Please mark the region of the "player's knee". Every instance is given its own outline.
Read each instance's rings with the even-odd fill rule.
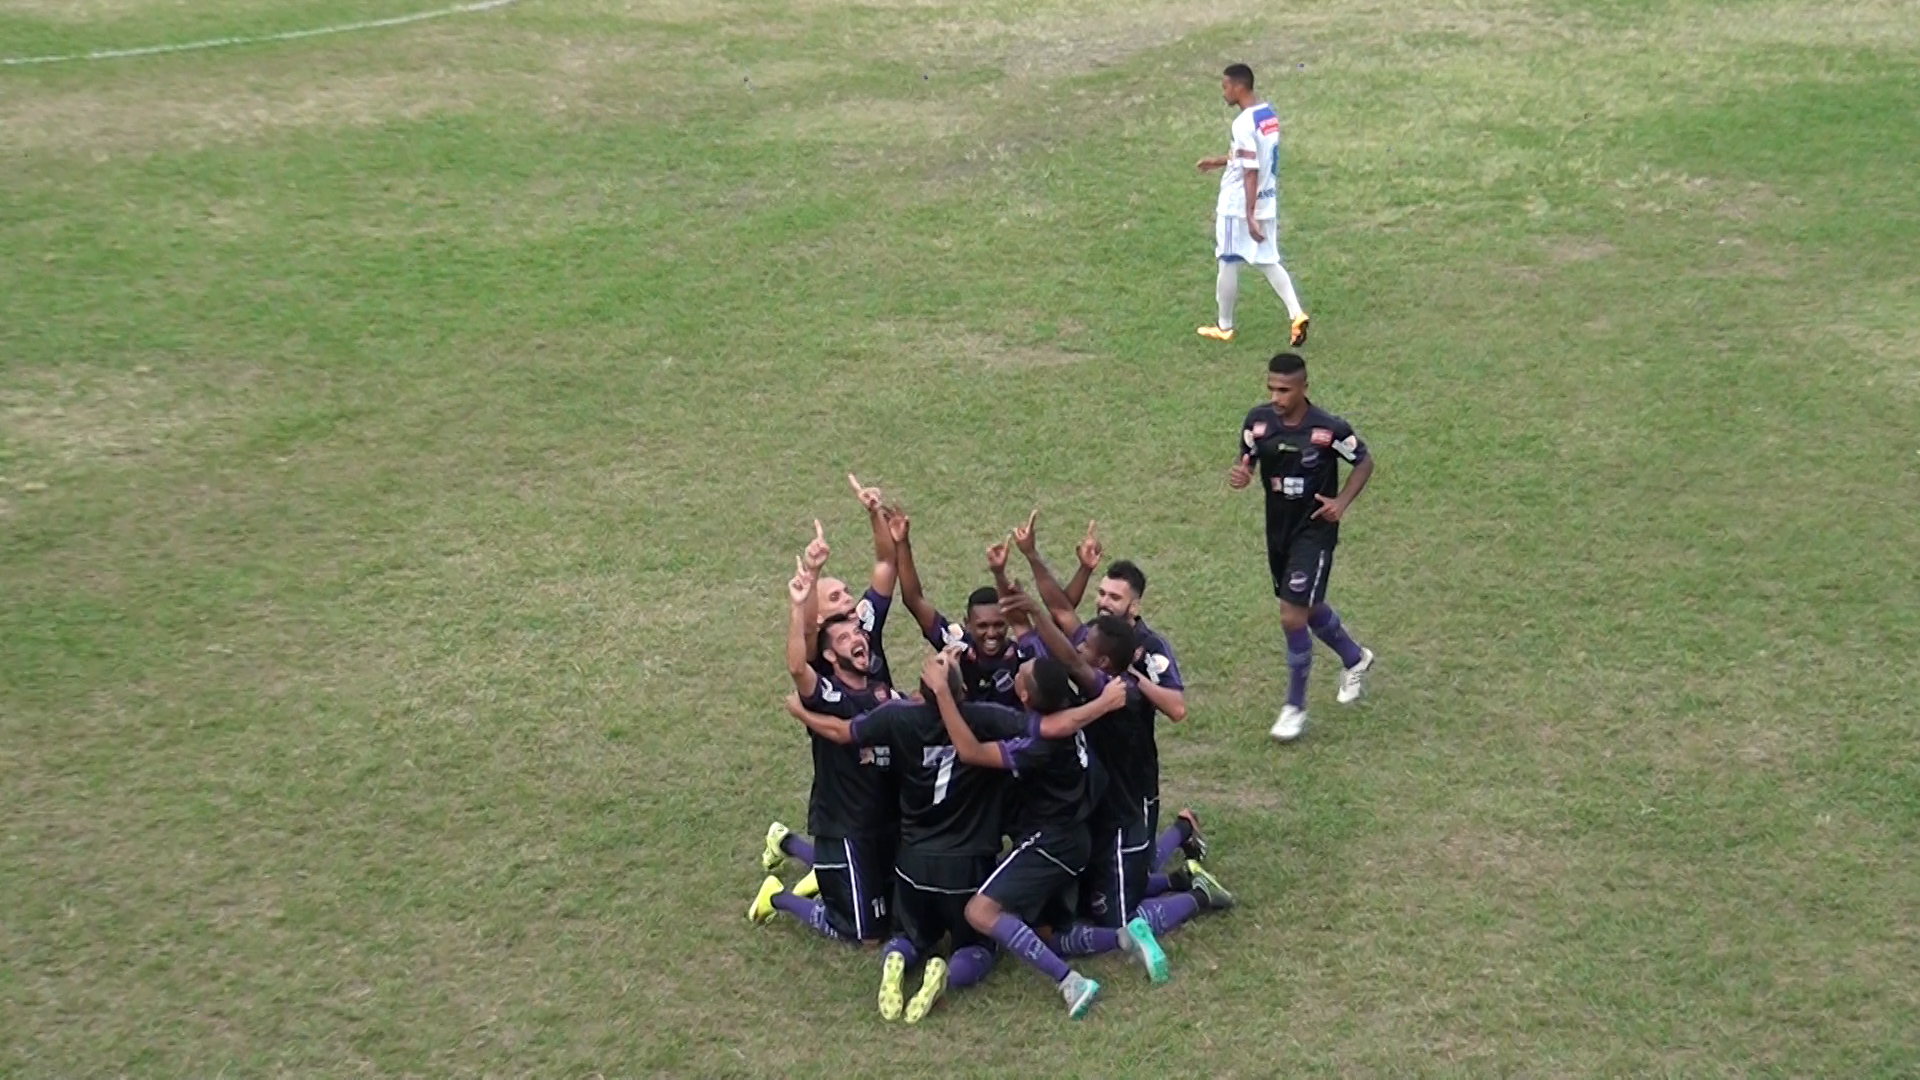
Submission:
[[[1281,609],[1281,617],[1283,628],[1289,631],[1306,629],[1310,615],[1310,609],[1282,601],[1280,605]]]
[[[989,898],[983,895],[976,894],[965,906],[965,916],[970,926],[978,932],[985,934],[991,931],[1001,912],[999,905]]]

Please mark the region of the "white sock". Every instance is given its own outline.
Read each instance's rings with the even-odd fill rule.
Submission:
[[[1260,264],[1260,268],[1267,278],[1287,309],[1290,320],[1296,320],[1304,313],[1295,290],[1291,277],[1280,263]]]
[[[1216,287],[1216,297],[1218,305],[1218,321],[1216,325],[1223,330],[1233,329],[1234,310],[1237,302],[1239,267],[1238,261],[1221,260],[1219,266]]]

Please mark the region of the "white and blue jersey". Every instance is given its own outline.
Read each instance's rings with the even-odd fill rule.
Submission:
[[[1247,217],[1244,177],[1251,170],[1257,175],[1256,197],[1253,216],[1260,221],[1277,220],[1278,193],[1278,171],[1281,129],[1278,115],[1269,104],[1262,102],[1243,110],[1232,122],[1231,131],[1232,140],[1227,164],[1222,173],[1218,215],[1243,219]]]

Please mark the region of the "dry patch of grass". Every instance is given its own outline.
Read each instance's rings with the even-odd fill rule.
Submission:
[[[67,367],[57,371],[33,369],[11,371],[0,384],[0,416],[4,416],[6,436],[24,451],[30,462],[68,466],[138,458],[171,447],[187,436],[200,436],[246,412],[262,373],[257,367],[241,364],[200,365],[190,370],[181,365],[158,362],[122,371]]]

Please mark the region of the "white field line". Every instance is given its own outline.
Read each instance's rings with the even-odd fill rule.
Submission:
[[[507,6],[518,0],[478,0],[434,10],[387,18],[255,36],[225,37],[185,43],[102,50],[74,54],[0,58],[0,66],[18,66],[119,59],[293,40],[396,26],[461,14],[480,12]]]

